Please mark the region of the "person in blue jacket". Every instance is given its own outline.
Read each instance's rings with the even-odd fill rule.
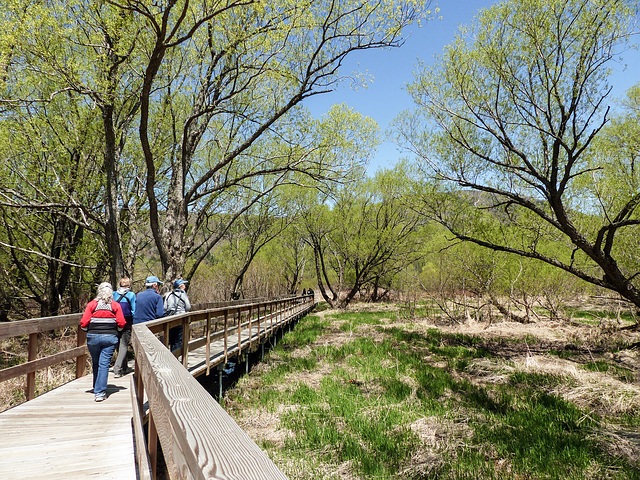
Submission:
[[[159,294],[159,285],[164,284],[158,278],[157,276],[150,276],[146,278],[145,285],[146,289],[137,295],[136,304],[136,310],[133,319],[133,324],[136,324],[152,320],[163,317],[164,315],[163,297]]]
[[[113,294],[114,300],[120,304],[122,311],[127,323],[123,330],[119,332],[119,343],[116,347],[118,352],[114,366],[113,371],[116,378],[120,377],[128,373],[127,357],[128,347],[130,343],[133,318],[136,308],[136,295],[130,290],[131,284],[131,280],[127,277],[123,277],[120,281],[118,290]]]

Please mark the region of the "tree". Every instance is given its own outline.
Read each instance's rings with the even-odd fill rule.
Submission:
[[[330,112],[324,126],[312,123],[299,108],[305,98],[331,90],[340,79],[339,69],[346,56],[360,50],[402,45],[401,29],[426,14],[424,1],[260,1],[235,0],[224,4],[185,0],[149,7],[146,2],[108,2],[135,16],[150,45],[140,98],[140,140],[146,166],[146,191],[149,202],[151,227],[166,278],[175,278],[183,273],[186,260],[190,255],[206,255],[220,238],[220,233],[208,236],[210,240],[196,248],[195,241],[212,212],[222,210],[230,192],[252,189],[256,178],[261,179],[262,189],[254,191],[254,202],[283,183],[304,182],[305,176],[316,182],[338,180],[353,167],[340,152],[349,140],[349,134],[326,136],[327,122],[338,126],[333,132],[348,132],[356,124],[355,137],[359,134],[359,118],[343,109],[340,115]]]
[[[102,184],[86,185],[86,178],[94,177],[99,169],[91,153],[95,146],[91,122],[82,122],[82,109],[66,98],[66,102],[52,102],[47,107],[50,115],[46,120],[39,116],[21,115],[18,111],[6,116],[0,127],[1,132],[12,137],[14,141],[0,145],[0,152],[5,160],[0,181],[0,229],[1,247],[7,250],[8,266],[15,274],[6,276],[6,291],[13,291],[14,298],[32,299],[40,306],[40,316],[56,315],[61,307],[61,302],[73,280],[89,274],[92,279],[85,283],[96,283],[92,272],[104,272],[107,258],[101,254],[100,240],[87,239],[86,235],[95,232],[96,225],[91,219],[97,216],[95,209],[103,202],[94,200],[101,197]],[[67,119],[72,116],[78,121],[76,125],[70,126],[60,113],[61,106]],[[21,315],[30,315],[26,301]]]
[[[595,285],[614,291],[640,308],[640,291],[636,282],[637,266],[625,261],[623,237],[637,234],[639,192],[631,188],[621,191],[615,202],[603,204],[599,186],[614,186],[612,172],[621,177],[629,174],[637,186],[637,173],[628,157],[612,166],[613,158],[623,159],[620,155],[599,151],[597,144],[608,134],[605,128],[611,117],[607,101],[612,88],[607,82],[609,65],[626,43],[635,14],[635,3],[622,0],[607,2],[588,0],[512,0],[483,11],[474,24],[463,31],[432,68],[424,68],[409,89],[420,110],[400,121],[400,141],[415,153],[422,171],[437,181],[435,188],[422,186],[421,212],[446,226],[455,237],[492,249],[544,261]],[[500,223],[490,228],[479,210],[489,211]],[[482,192],[473,196],[464,190]]]
[[[229,229],[227,238],[230,249],[228,257],[235,266],[233,286],[229,298],[244,298],[243,286],[246,273],[257,255],[266,245],[283,232],[295,217],[295,212],[287,210],[286,206],[281,204],[281,200],[274,193],[253,204],[251,208],[235,222],[233,227]]]
[[[53,149],[52,141],[68,145],[74,143],[77,158],[87,158],[95,164],[98,174],[91,177],[79,177],[76,187],[63,193],[65,199],[57,204],[49,200],[59,197],[55,183],[39,191],[41,195],[23,196],[19,199],[19,208],[48,210],[54,215],[60,215],[60,209],[76,209],[80,221],[73,215],[66,215],[67,220],[85,228],[89,227],[104,239],[109,258],[107,275],[113,283],[125,273],[131,274],[138,241],[137,234],[122,238],[136,229],[138,212],[145,199],[139,193],[137,178],[135,155],[125,151],[132,124],[138,111],[137,92],[142,84],[135,73],[135,60],[142,50],[132,19],[104,3],[79,0],[42,4],[38,2],[9,2],[2,18],[3,33],[0,42],[10,54],[0,58],[3,69],[2,100],[4,120],[21,118],[23,123],[38,122],[38,129],[50,131],[50,142],[42,147]],[[87,178],[103,187],[99,197],[83,197],[83,193],[92,187],[82,188]],[[81,130],[86,130],[83,146],[72,136]],[[15,128],[14,133],[20,138],[29,135],[28,128]],[[128,258],[123,255],[125,241],[129,243]],[[39,169],[37,160],[32,162],[33,168]],[[97,203],[105,208],[98,212]],[[95,152],[102,152],[101,159]]]
[[[280,275],[285,285],[285,293],[292,294],[298,293],[306,277],[307,265],[310,259],[310,250],[304,240],[304,234],[300,222],[293,222],[283,233],[276,238],[275,247],[271,249],[272,258],[276,260],[280,270]]]
[[[315,267],[320,294],[332,307],[345,308],[364,287],[371,287],[371,298],[377,299],[379,287],[389,286],[391,278],[399,271],[414,261],[417,255],[420,233],[417,229],[419,218],[400,204],[400,197],[404,194],[405,182],[401,165],[394,170],[380,171],[371,181],[351,182],[336,194],[331,210],[327,204],[320,204],[305,215],[306,239],[313,249]]]

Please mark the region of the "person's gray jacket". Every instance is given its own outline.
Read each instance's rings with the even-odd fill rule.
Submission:
[[[173,289],[173,291],[166,295],[164,302],[164,308],[166,316],[180,314],[185,313],[191,309],[191,305],[188,296],[186,292],[180,288]]]

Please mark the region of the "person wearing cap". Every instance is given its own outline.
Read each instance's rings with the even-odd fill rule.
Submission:
[[[135,313],[133,317],[133,324],[136,324],[160,318],[164,316],[163,298],[159,293],[159,285],[164,284],[158,278],[157,276],[148,276],[145,281],[145,285],[146,289],[137,295]]]
[[[182,314],[187,312],[192,308],[186,291],[186,287],[187,281],[178,278],[173,285],[174,289],[165,296],[164,305],[164,309],[167,316]],[[182,345],[183,327],[181,326],[172,327],[169,332],[169,343],[171,351],[179,349]]]

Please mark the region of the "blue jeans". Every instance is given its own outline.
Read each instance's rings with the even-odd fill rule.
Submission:
[[[87,346],[92,358],[94,394],[105,394],[108,380],[108,374],[111,360],[115,347],[118,343],[118,339],[117,335],[109,334],[101,334],[87,333]]]

